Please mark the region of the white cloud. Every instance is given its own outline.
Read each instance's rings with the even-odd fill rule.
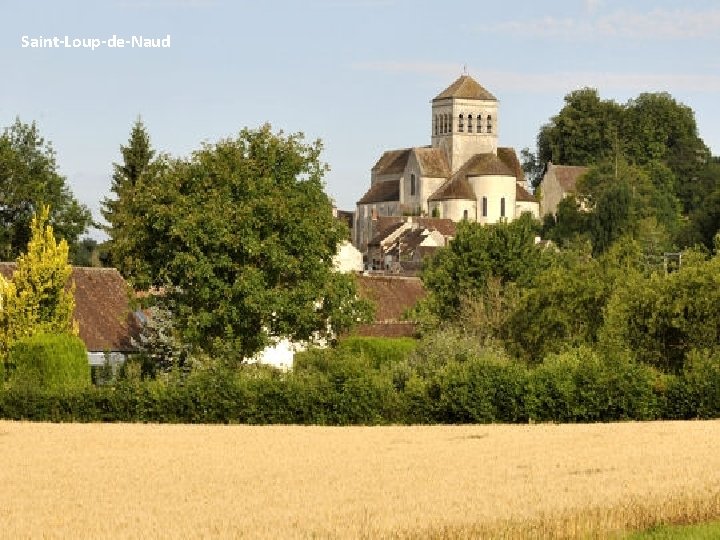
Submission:
[[[496,93],[501,91],[533,93],[548,93],[565,92],[588,86],[598,88],[601,93],[609,91],[630,92],[658,91],[681,92],[720,92],[720,75],[706,74],[650,73],[595,72],[591,71],[569,72],[526,73],[499,71],[489,71],[475,72],[470,68],[470,73],[484,85]],[[460,76],[462,67],[460,64],[416,62],[368,62],[355,64],[353,68],[363,70],[429,75],[445,81],[450,77]]]
[[[623,10],[599,16],[591,15],[600,4],[598,0],[586,0],[586,7],[591,14],[586,18],[562,18],[549,16],[536,20],[520,20],[501,22],[496,27],[497,31],[532,37],[542,37],[576,39],[616,38],[633,39],[687,39],[704,38],[717,39],[720,35],[720,9],[711,9],[703,11],[682,9],[657,9],[646,12]]]

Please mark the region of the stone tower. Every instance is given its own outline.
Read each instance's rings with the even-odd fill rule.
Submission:
[[[477,154],[497,153],[498,129],[498,101],[493,95],[468,75],[463,75],[432,100],[432,147],[441,148],[446,152],[452,173],[456,171],[473,156]]]

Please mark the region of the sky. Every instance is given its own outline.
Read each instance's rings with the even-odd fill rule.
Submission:
[[[534,149],[539,128],[562,108],[564,95],[586,85],[597,88],[602,98],[625,102],[643,92],[665,91],[694,110],[700,135],[716,156],[720,152],[720,3],[715,0],[506,0],[499,2],[472,0],[303,0],[158,0],[32,1],[0,0],[0,126],[7,127],[18,117],[25,122],[37,121],[41,134],[54,145],[60,170],[77,198],[100,220],[100,201],[109,194],[113,162],[120,162],[120,145],[127,142],[132,124],[140,115],[156,150],[184,157],[202,145],[235,135],[244,127],[255,128],[267,122],[286,133],[303,132],[308,140],[322,139],[324,146],[323,160],[330,165],[325,187],[341,209],[352,209],[369,186],[371,168],[384,150],[430,144],[431,117],[430,100],[466,71],[500,100],[496,124],[500,145]],[[170,38],[168,48],[109,47],[112,38]],[[98,47],[64,47],[66,35],[70,46],[74,39],[106,41]],[[40,38],[58,38],[60,47],[23,47]]]

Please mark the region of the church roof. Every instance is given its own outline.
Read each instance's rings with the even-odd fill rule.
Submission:
[[[516,183],[516,201],[521,202],[538,202],[536,198],[522,186],[518,183]]]
[[[454,82],[442,92],[435,97],[433,101],[456,98],[492,101],[498,100],[487,90],[478,83],[473,78],[468,75],[462,75]]]
[[[430,196],[428,200],[443,200],[454,199],[475,200],[476,196],[467,178],[469,176],[508,176],[515,177],[515,173],[497,156],[491,153],[475,154],[447,181]]]
[[[450,169],[445,152],[439,148],[427,147],[413,148],[420,168],[421,176],[440,178],[447,178],[450,174]]]
[[[497,147],[497,154],[501,161],[507,165],[510,169],[514,171],[516,178],[518,182],[525,182],[524,173],[521,164],[517,156],[515,149],[511,147]]]
[[[510,176],[515,177],[516,173],[496,155],[492,153],[486,153],[482,154],[477,154],[470,159],[459,171],[465,170],[465,175],[470,176]]]
[[[412,148],[405,148],[407,149],[392,150],[384,152],[383,154],[373,167],[371,171],[378,175],[399,174],[404,171]]]
[[[399,201],[399,180],[387,180],[389,181],[378,182],[372,185],[362,198],[358,202],[358,204],[370,204],[382,202]]]
[[[475,200],[476,196],[466,176],[454,176],[453,178],[443,184],[428,200],[447,200],[452,199]]]

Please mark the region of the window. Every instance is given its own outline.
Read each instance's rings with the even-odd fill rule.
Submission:
[[[450,120],[449,115],[445,114],[444,116],[445,120],[445,132],[448,133],[451,131],[451,127],[450,122],[451,124],[451,118]]]
[[[476,133],[481,133],[482,131],[482,118],[480,114],[478,114],[476,118]]]
[[[487,197],[484,196],[482,199],[482,215],[483,217],[487,217],[488,204]]]
[[[438,135],[438,117],[436,114],[433,119],[433,130],[435,135]]]
[[[468,117],[467,126],[468,130],[467,128],[468,133],[472,133],[473,129],[472,122],[473,118],[472,114],[469,114]]]
[[[463,219],[466,220],[468,219],[468,211],[466,208],[463,213]]]
[[[487,118],[487,133],[492,133],[492,119],[491,115],[488,115]]]
[[[415,174],[411,174],[410,181],[410,195],[412,196],[416,195],[416,178]]]
[[[463,114],[460,114],[459,117],[458,131],[461,132],[465,131],[464,130],[464,121]]]
[[[501,217],[505,217],[505,198],[501,198],[500,205],[500,215]]]

